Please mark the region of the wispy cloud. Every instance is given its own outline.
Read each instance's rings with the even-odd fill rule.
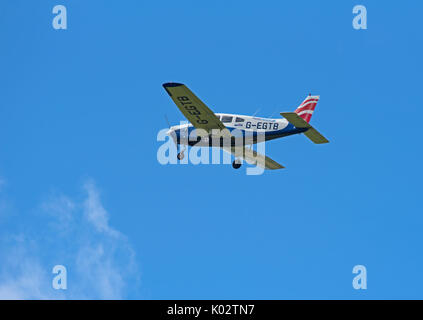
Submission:
[[[38,258],[31,254],[33,248],[33,244],[21,234],[14,236],[10,236],[7,241],[10,246],[6,257],[2,257],[2,268],[0,276],[0,299],[51,299],[55,298],[60,300],[64,296],[59,292],[55,297],[52,293],[47,284],[51,282],[47,270],[42,267]]]
[[[51,196],[49,200],[42,203],[41,207],[44,213],[50,218],[48,222],[50,226],[60,232],[61,234],[66,233],[75,225],[75,217],[78,213],[76,212],[77,206],[72,199],[64,195],[60,194],[60,195]]]
[[[100,193],[93,180],[89,180],[82,186],[86,197],[81,201],[77,201],[65,195],[54,195],[42,203],[41,208],[42,215],[46,220],[45,227],[35,231],[31,226],[25,226],[26,232],[18,235],[3,235],[0,251],[0,299],[120,299],[125,298],[128,291],[128,284],[137,284],[139,279],[134,251],[125,235],[112,227],[109,222],[110,215],[101,202]],[[53,277],[51,273],[52,267],[56,264],[63,264],[68,271],[68,290],[64,291],[53,290],[51,285]]]
[[[109,236],[116,238],[120,237],[120,233],[109,226],[109,215],[107,211],[103,207],[100,200],[99,193],[93,181],[89,180],[84,184],[84,188],[88,195],[84,203],[84,212],[87,219],[95,227],[98,232],[103,233]]]

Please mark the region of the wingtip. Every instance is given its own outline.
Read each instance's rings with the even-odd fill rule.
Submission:
[[[170,82],[168,83],[164,83],[163,86],[164,88],[173,87],[183,86],[183,84],[179,83]]]

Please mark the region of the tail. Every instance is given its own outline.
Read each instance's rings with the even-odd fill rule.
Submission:
[[[301,104],[295,111],[295,113],[308,123],[309,123],[316,106],[320,98],[319,96],[313,96],[309,95]]]
[[[309,95],[297,109],[293,112],[284,112],[280,114],[290,123],[296,127],[306,129],[303,133],[307,137],[312,141],[317,144],[328,143],[329,141],[313,127],[309,123],[318,101],[320,97],[318,96],[313,96]]]

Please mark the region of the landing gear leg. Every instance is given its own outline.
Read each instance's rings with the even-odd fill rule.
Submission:
[[[184,158],[184,151],[181,151],[181,152],[177,154],[178,161],[179,160],[183,160]]]

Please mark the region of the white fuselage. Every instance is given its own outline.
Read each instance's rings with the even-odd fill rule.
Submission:
[[[216,113],[216,115],[219,119],[231,133],[233,137],[238,137],[242,136],[244,139],[243,144],[246,145],[269,140],[303,132],[304,130],[297,128],[291,124],[285,119],[275,119],[241,115],[231,114]],[[171,127],[168,133],[175,141],[175,143],[185,145],[208,146],[212,146],[210,141],[215,137],[211,134],[206,138],[196,140],[196,130],[191,123],[187,123]]]

